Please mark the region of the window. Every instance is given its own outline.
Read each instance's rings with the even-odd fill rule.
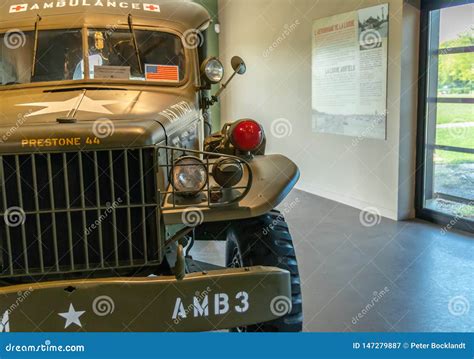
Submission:
[[[135,30],[137,41],[139,54],[143,73],[141,73],[138,64],[138,57],[132,40],[132,36],[128,30],[120,30],[116,31],[104,30],[89,30],[89,56],[90,78],[95,78],[94,71],[96,67],[106,66],[125,67],[129,67],[131,75],[130,79],[135,80],[145,80],[145,74],[147,71],[147,65],[164,66],[168,66],[172,68],[177,68],[177,77],[181,82],[184,78],[185,72],[185,61],[184,48],[179,37],[169,33],[154,31]]]
[[[420,217],[457,226],[463,229],[472,231],[474,227],[474,94],[473,89],[474,69],[474,4],[465,1],[455,6],[444,8],[434,8],[432,3],[429,9],[422,9],[422,36],[421,71],[422,79],[420,87],[419,151],[418,166],[421,170],[418,177],[417,209]]]
[[[36,82],[69,80],[73,79],[74,71],[77,65],[82,59],[82,37],[81,30],[55,30],[53,31],[40,31],[38,37],[38,44],[36,58],[35,74],[32,78],[32,68],[35,36],[35,32],[12,32],[0,35],[0,85],[25,84]],[[79,73],[78,78],[83,79],[83,74]]]
[[[179,36],[160,31],[135,30],[138,49],[138,56],[129,30],[122,30],[90,29],[88,33],[88,47],[89,79],[114,79],[115,70],[119,75],[119,79],[161,82],[181,82],[185,77],[186,64],[185,59],[185,50]],[[35,36],[35,31],[24,32],[17,29],[0,35],[0,86],[41,82],[72,80],[81,80],[86,78],[84,55],[82,36],[82,28],[71,30],[42,30],[38,32],[35,72],[32,77],[32,68],[34,52]],[[101,77],[95,74],[95,69],[102,67]],[[137,64],[139,56],[141,66]]]

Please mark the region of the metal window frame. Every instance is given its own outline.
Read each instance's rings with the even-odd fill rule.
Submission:
[[[463,98],[438,98],[437,88],[438,70],[438,57],[446,54],[467,53],[474,52],[474,47],[470,46],[447,49],[439,49],[439,10],[446,7],[473,4],[472,0],[462,0],[439,1],[423,1],[421,6],[420,49],[419,64],[418,119],[417,150],[416,161],[417,165],[415,207],[417,217],[434,223],[469,232],[474,234],[474,222],[468,220],[429,209],[424,206],[424,199],[433,197],[432,189],[433,173],[433,154],[436,149],[467,153],[474,153],[472,149],[438,145],[435,144],[436,134],[436,119],[438,103],[474,103],[473,99]]]
[[[437,10],[450,7],[469,4],[473,2],[472,0],[421,0],[421,9],[429,11],[433,10]]]

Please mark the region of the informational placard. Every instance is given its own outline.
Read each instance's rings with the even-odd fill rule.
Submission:
[[[312,88],[313,132],[336,134],[367,138],[386,139],[388,38],[388,4],[376,6],[317,20],[313,23]]]
[[[122,79],[129,80],[131,75],[131,70],[129,66],[94,66],[94,79]]]

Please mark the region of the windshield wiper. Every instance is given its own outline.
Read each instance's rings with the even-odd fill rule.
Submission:
[[[71,92],[83,90],[82,91],[86,90],[89,91],[127,91],[129,90],[125,88],[113,87],[102,87],[92,86],[86,85],[88,86],[77,86],[65,88],[57,88],[45,90],[42,92],[47,93],[54,93]]]
[[[130,35],[131,35],[138,63],[139,71],[141,75],[145,75],[144,74],[141,62],[141,58],[135,33],[133,26],[133,19],[132,14],[128,14],[128,22]]]
[[[35,76],[36,62],[37,53],[38,43],[38,38],[39,32],[38,27],[39,23],[42,19],[40,15],[38,13],[37,16],[35,23],[35,34],[33,52],[33,60],[32,65],[31,76],[32,78]]]

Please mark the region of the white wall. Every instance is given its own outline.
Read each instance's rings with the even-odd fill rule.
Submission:
[[[268,153],[282,153],[292,159],[299,165],[302,176],[297,188],[362,209],[374,207],[384,216],[394,219],[409,218],[413,213],[414,173],[417,71],[418,10],[400,0],[377,1],[373,0],[291,0],[219,0],[219,17],[221,25],[220,45],[221,59],[228,65],[232,56],[238,54],[244,58],[248,66],[247,74],[234,80],[222,97],[222,118],[223,122],[250,117],[262,122],[268,135]],[[388,96],[388,141],[367,140],[335,135],[312,133],[311,79],[312,23],[316,19],[375,5],[386,2],[390,5]],[[291,122],[292,134],[282,138],[272,137],[272,127],[280,117]],[[295,30],[266,57],[265,52],[291,24],[296,24]]]

